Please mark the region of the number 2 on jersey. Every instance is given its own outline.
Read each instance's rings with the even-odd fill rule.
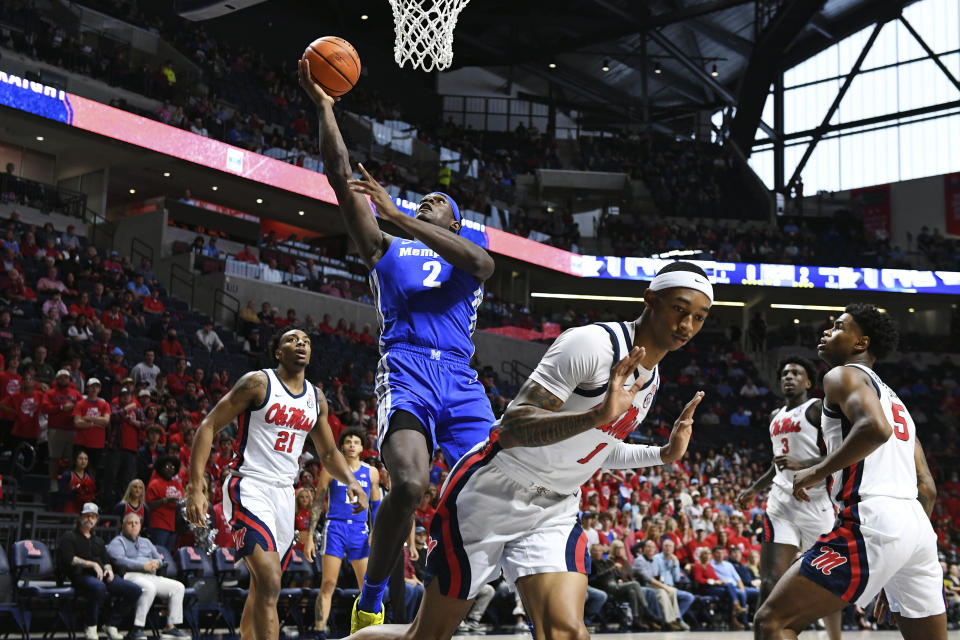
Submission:
[[[894,421],[893,430],[895,436],[899,439],[903,441],[909,440],[909,436],[906,419],[903,414],[904,406],[892,402],[891,408]]]
[[[432,260],[424,263],[422,267],[423,270],[430,270],[430,272],[423,281],[423,285],[427,287],[436,288],[440,287],[442,285],[437,280],[441,272],[442,266],[439,261]]]
[[[291,432],[284,431],[280,431],[277,438],[274,449],[277,451],[291,453],[293,450],[296,434]]]

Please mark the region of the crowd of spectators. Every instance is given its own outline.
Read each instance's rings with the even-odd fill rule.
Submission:
[[[274,331],[298,325],[310,332],[316,354],[307,375],[327,395],[332,429],[358,428],[365,434],[364,457],[378,465],[376,441],[375,337],[371,329],[326,316],[299,318],[296,308],[281,313],[268,301],[248,301],[238,317],[237,334],[218,328],[166,295],[145,259],[135,268],[130,257],[94,248],[73,232],[21,224],[15,217],[6,224],[0,243],[7,275],[0,287],[0,346],[3,356],[0,391],[5,444],[38,446],[44,428],[48,453],[65,454],[64,435],[71,434],[74,454],[67,465],[51,456],[49,466],[51,506],[78,515],[89,502],[110,513],[142,513],[145,538],[170,549],[193,542],[192,534],[179,528],[177,511],[196,425],[244,370],[272,365],[264,348]],[[757,542],[764,495],[745,513],[735,505],[736,493],[769,463],[766,418],[779,402],[745,351],[718,327],[712,327],[661,367],[662,389],[645,425],[630,437],[637,442],[663,441],[685,399],[697,389],[708,390],[692,451],[682,462],[667,467],[617,473],[601,472],[583,487],[582,517],[591,541],[592,564],[587,612],[590,623],[640,629],[746,625],[756,605]],[[958,369],[949,358],[925,368],[906,360],[879,366],[879,371],[908,403],[925,442],[942,491],[933,516],[948,576],[960,557],[960,477],[943,475],[960,457]],[[230,427],[219,436],[207,471],[218,544],[230,545],[220,506],[220,475],[233,454],[235,431]],[[482,620],[496,620],[501,626],[524,622],[524,612],[508,589],[500,588],[466,624],[465,631],[485,628]],[[489,367],[474,363],[496,414],[500,415],[516,389]],[[417,514],[419,525],[427,527],[450,462],[436,454],[430,487]],[[313,491],[319,474],[319,461],[307,453],[297,488]],[[852,607],[846,623],[856,626],[873,625],[867,614]],[[570,326],[598,319],[569,312],[561,320]],[[51,252],[33,249],[52,244]]]

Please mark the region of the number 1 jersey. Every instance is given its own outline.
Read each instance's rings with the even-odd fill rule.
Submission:
[[[652,405],[659,386],[658,366],[651,371],[639,367],[627,377],[623,387],[630,388],[641,377],[644,381],[643,386],[635,395],[632,405],[622,414],[612,421],[553,444],[539,447],[515,447],[502,450],[491,460],[505,475],[524,486],[539,486],[564,494],[573,494],[600,468],[625,468],[616,462],[624,456],[623,447],[635,448],[633,452],[643,451],[642,461],[627,468],[661,465],[660,446],[628,445],[623,442],[641,423]],[[564,402],[559,412],[582,412],[601,404],[605,398],[612,367],[628,354],[634,343],[635,324],[631,322],[609,322],[568,329],[553,343],[529,378]]]
[[[318,398],[315,386],[305,380],[302,392],[295,394],[282,383],[273,369],[263,369],[268,381],[264,403],[260,406],[246,411],[238,417],[237,448],[229,468],[236,474],[278,486],[292,486],[296,483],[299,472],[299,459],[308,435],[318,418]]]
[[[451,353],[468,360],[472,357],[474,350],[472,335],[476,325],[478,308],[483,298],[483,287],[473,275],[450,264],[424,243],[416,240],[393,238],[387,250],[370,272],[369,281],[375,300],[380,328],[380,350],[383,354],[391,344],[402,343]]]

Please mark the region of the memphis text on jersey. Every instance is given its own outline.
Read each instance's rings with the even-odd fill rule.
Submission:
[[[421,248],[401,247],[398,253],[398,257],[406,257],[410,256],[415,257],[426,257],[437,258],[441,257],[438,253],[431,249],[427,248]]]

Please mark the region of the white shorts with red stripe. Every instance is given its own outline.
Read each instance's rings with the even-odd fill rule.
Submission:
[[[473,599],[483,585],[496,579],[502,569],[506,579],[512,583],[522,576],[559,572],[587,573],[587,540],[578,520],[579,495],[560,495],[554,492],[520,485],[502,473],[491,461],[500,449],[495,433],[491,439],[476,446],[454,466],[443,486],[436,511],[431,522],[425,582],[436,579],[443,595],[460,599]]]
[[[946,609],[942,571],[938,560],[936,535],[918,500],[883,497],[870,497],[841,511],[834,529],[821,537],[802,555],[800,573],[848,602],[867,607],[881,589],[885,590],[891,610],[909,618],[923,618],[944,613]]]
[[[265,551],[277,551],[284,561],[287,553],[292,546],[295,520],[295,493],[292,486],[278,486],[249,477],[229,475],[223,484],[223,509],[224,517],[231,528],[237,560],[251,554],[258,545]]]
[[[836,517],[836,510],[828,495],[823,494],[809,502],[800,501],[783,489],[775,485],[771,488],[767,501],[766,511],[764,517],[761,542],[791,545],[800,550],[806,550],[823,534],[833,530]]]

